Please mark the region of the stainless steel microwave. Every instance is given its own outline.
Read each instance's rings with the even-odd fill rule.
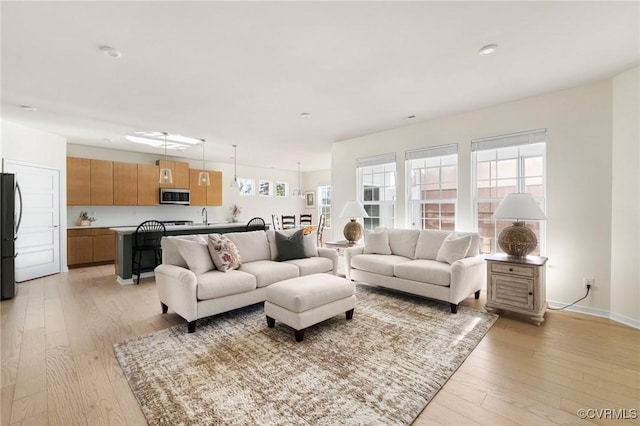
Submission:
[[[179,189],[165,188],[161,188],[160,191],[160,197],[159,195],[160,204],[173,204],[190,205],[190,189]]]

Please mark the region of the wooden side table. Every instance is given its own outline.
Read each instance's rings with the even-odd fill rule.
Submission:
[[[528,315],[536,325],[540,325],[544,320],[544,314],[547,307],[545,274],[547,257],[529,256],[523,259],[510,257],[504,254],[495,254],[485,258],[487,262],[487,301],[485,308],[489,313],[499,309],[506,310]]]

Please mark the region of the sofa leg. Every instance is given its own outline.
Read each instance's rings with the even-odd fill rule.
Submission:
[[[351,320],[353,317],[354,309],[351,309],[345,312],[347,321],[348,320]]]
[[[165,304],[161,302],[161,305],[162,313],[165,314],[168,312],[168,306]]]
[[[474,295],[475,299],[479,299],[480,295],[480,290],[479,290],[475,292]]]
[[[267,324],[269,328],[273,328],[275,325],[275,319],[268,316],[266,316]]]
[[[451,311],[452,314],[456,314],[457,312],[458,305],[456,304],[450,303],[450,307]]]
[[[194,333],[196,328],[196,321],[191,321],[187,323],[188,329],[188,333]]]
[[[304,337],[304,329],[300,330],[295,330],[294,333],[296,342],[302,342]]]

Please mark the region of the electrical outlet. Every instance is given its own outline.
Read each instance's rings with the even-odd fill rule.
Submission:
[[[593,289],[595,284],[595,279],[593,278],[584,278],[583,281],[583,288],[587,288],[587,286],[590,286],[591,289]]]

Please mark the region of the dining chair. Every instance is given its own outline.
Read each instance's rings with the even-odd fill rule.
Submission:
[[[299,217],[299,225],[302,226],[308,226],[312,225],[312,214],[300,214]]]
[[[272,225],[274,230],[280,230],[282,229],[279,217],[278,215],[273,215],[272,213]]]
[[[166,229],[164,223],[154,220],[150,220],[140,223],[133,234],[132,257],[132,275],[137,275],[136,284],[139,284],[141,273],[152,271],[157,266],[162,263],[162,258],[161,241],[162,237],[166,235]],[[147,256],[154,260],[151,262],[143,262],[144,252],[149,252],[153,254],[153,257]]]
[[[247,223],[245,231],[247,232],[251,231],[262,230],[266,230],[266,225],[264,219],[260,217],[254,217]]]
[[[281,218],[282,229],[288,229],[295,228],[296,224],[295,215],[282,215]]]
[[[318,247],[322,247],[323,242],[322,237],[323,239],[323,232],[325,225],[325,214],[321,214],[319,220],[317,230],[317,245]]]

